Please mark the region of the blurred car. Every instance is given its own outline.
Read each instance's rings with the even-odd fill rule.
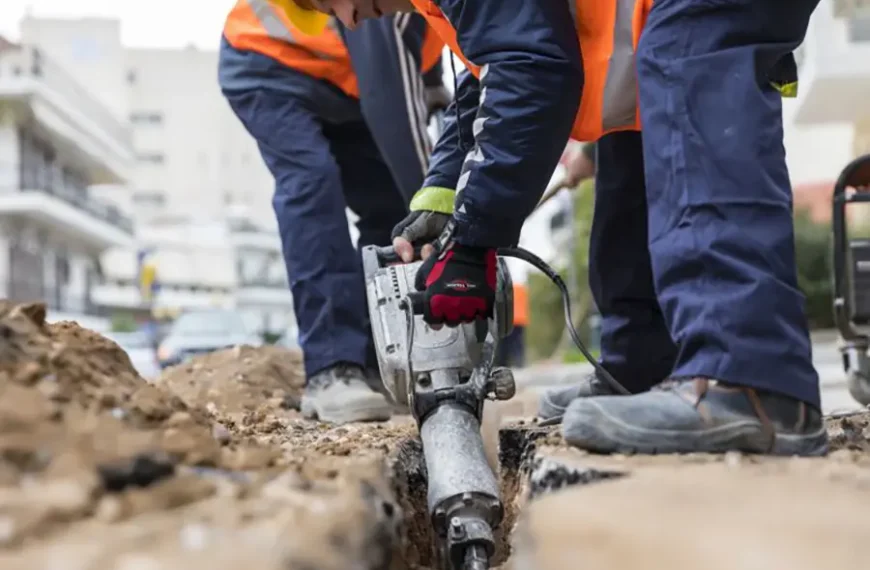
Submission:
[[[153,380],[159,375],[160,371],[154,346],[151,336],[145,332],[111,332],[105,333],[105,336],[120,346],[128,355],[133,366],[139,374],[139,375],[148,380]]]
[[[157,354],[160,367],[164,368],[185,362],[197,355],[204,354],[239,345],[261,346],[263,342],[262,338],[247,327],[242,315],[236,311],[220,309],[208,309],[183,312],[171,326],[167,335],[160,344]]]

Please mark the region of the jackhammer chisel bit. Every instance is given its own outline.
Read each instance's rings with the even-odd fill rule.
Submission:
[[[513,294],[509,272],[503,260],[498,262],[498,281],[493,318],[455,327],[431,328],[423,321],[420,298],[414,287],[414,278],[422,261],[403,264],[392,248],[369,246],[362,250],[370,319],[382,380],[386,389],[397,402],[407,403],[418,425],[427,469],[429,514],[441,551],[447,555],[449,570],[485,570],[495,550],[493,531],[502,522],[503,512],[497,479],[486,458],[479,426],[486,398],[509,399],[516,392],[512,372],[507,369],[491,369],[497,342],[511,332],[513,317]]]

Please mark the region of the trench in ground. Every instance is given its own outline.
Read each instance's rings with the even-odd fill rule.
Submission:
[[[541,493],[571,485],[609,477],[609,474],[589,475],[543,465],[536,455],[536,442],[552,433],[554,428],[528,427],[519,425],[502,428],[499,433],[499,477],[501,497],[504,507],[504,517],[499,527],[495,530],[496,550],[490,565],[494,569],[504,565],[511,555],[511,537],[521,511],[526,502]],[[402,562],[393,570],[446,570],[430,523],[427,505],[427,476],[421,441],[414,439],[404,441],[396,454],[392,468],[394,490],[403,514],[403,532],[400,556]]]

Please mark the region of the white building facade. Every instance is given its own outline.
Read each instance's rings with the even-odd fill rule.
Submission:
[[[46,301],[50,319],[74,318],[95,328],[106,329],[108,322],[95,302],[92,290],[102,279],[100,255],[112,247],[129,247],[133,237],[133,222],[116,207],[95,197],[88,187],[97,184],[116,185],[125,183],[133,164],[133,147],[127,128],[114,114],[43,50],[32,46],[17,46],[4,41],[0,43],[0,297],[18,301]]]
[[[129,49],[122,46],[118,20],[101,18],[63,19],[26,17],[21,24],[21,43],[51,55],[59,66],[78,79],[103,107],[102,115],[107,115],[128,133],[125,142],[129,154],[124,176],[89,181],[103,186],[91,190],[92,194],[113,200],[135,220],[135,235],[126,243],[117,243],[102,254],[101,283],[95,287],[96,302],[108,313],[154,306],[171,311],[214,305],[240,307],[260,329],[278,333],[292,318],[292,299],[285,277],[271,201],[274,184],[252,138],[231,111],[217,84],[217,54],[216,50],[182,49]],[[148,250],[161,287],[153,301],[140,295],[137,253]]]
[[[870,152],[870,3],[866,0],[822,0],[812,18],[805,42],[796,53],[799,66],[799,91],[798,98],[784,102],[785,142],[790,172],[794,185],[823,181],[834,181],[842,168],[853,158]]]

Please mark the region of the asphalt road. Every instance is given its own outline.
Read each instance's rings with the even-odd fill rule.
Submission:
[[[848,391],[840,353],[838,348],[836,335],[828,332],[814,334],[813,351],[813,360],[820,377],[822,392],[822,403],[824,414],[860,409],[860,405],[852,399]],[[515,372],[519,388],[526,387],[535,390],[545,389],[550,386],[563,384],[591,371],[591,365],[581,364],[577,365],[537,365]]]

